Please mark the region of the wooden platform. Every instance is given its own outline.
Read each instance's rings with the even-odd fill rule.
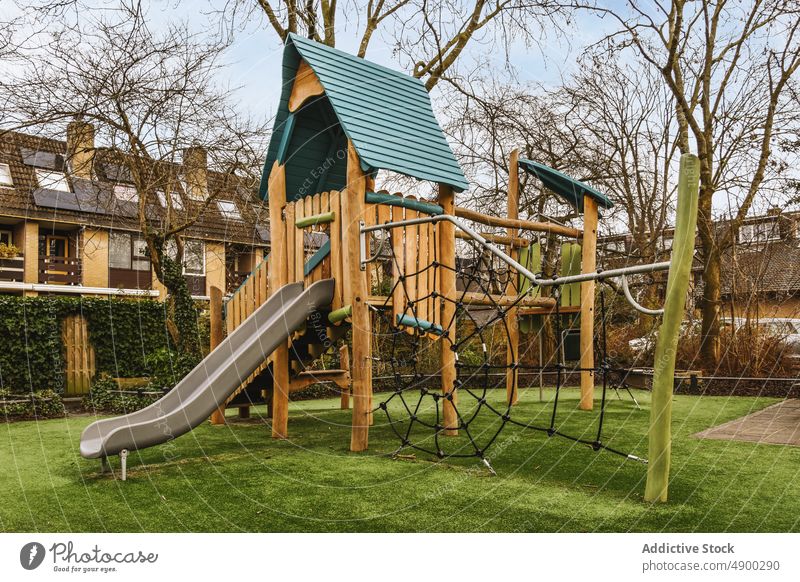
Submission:
[[[698,438],[722,440],[730,440],[783,445],[800,446],[800,399],[788,399],[759,411],[698,433],[694,436]]]

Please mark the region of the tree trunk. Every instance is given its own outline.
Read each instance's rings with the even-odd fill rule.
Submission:
[[[698,217],[698,230],[703,261],[703,276],[702,319],[700,353],[701,364],[708,370],[715,370],[719,362],[720,352],[720,331],[719,310],[721,291],[721,260],[712,213],[713,188],[709,186],[710,176],[706,176],[701,168],[701,188]]]
[[[721,291],[721,282],[720,273],[721,265],[720,256],[716,246],[708,251],[704,267],[703,276],[704,285],[702,303],[702,337],[700,353],[704,366],[710,370],[715,369],[720,359],[720,329],[719,310]]]

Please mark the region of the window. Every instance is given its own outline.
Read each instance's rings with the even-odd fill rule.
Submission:
[[[147,253],[147,246],[145,240],[138,236],[127,233],[112,232],[110,236],[109,251],[109,267],[115,269],[121,269],[143,271],[148,271],[150,268],[150,262]]]
[[[35,170],[37,180],[41,188],[46,189],[65,192],[71,192],[71,190],[65,174],[61,172],[38,168]]]
[[[664,250],[667,251],[671,250],[673,245],[673,238],[671,237],[664,237],[662,240]]]
[[[203,241],[197,240],[188,240],[184,239],[184,250],[183,275],[200,276],[205,276],[205,250]],[[177,258],[177,248],[174,239],[170,239],[166,244],[165,253],[174,260]]]
[[[183,201],[179,193],[174,189],[170,191],[171,196],[172,208],[178,211],[182,211],[184,208]],[[162,207],[167,208],[167,203],[166,196],[164,191],[158,190],[157,194],[159,201]]]
[[[113,232],[110,234],[109,249],[109,267],[117,269],[131,269],[131,238],[130,234]]]
[[[0,163],[0,186],[13,186],[13,182],[10,170],[10,166],[4,163]]]
[[[197,240],[186,240],[184,243],[184,263],[183,270],[185,275],[205,276],[205,255],[204,242]]]
[[[0,230],[0,244],[4,244],[8,246],[12,245],[13,239],[12,232],[7,230]]]
[[[739,230],[739,243],[745,243],[764,242],[780,238],[780,232],[776,220],[767,220],[761,222],[742,225]]]
[[[233,201],[218,200],[217,205],[220,212],[226,219],[242,220],[242,217],[236,205]]]
[[[147,244],[145,240],[137,236],[132,238],[132,266],[133,270],[146,271],[150,271],[150,263]]]
[[[134,186],[122,184],[116,184],[114,187],[114,194],[118,201],[138,204],[139,198],[138,192]]]

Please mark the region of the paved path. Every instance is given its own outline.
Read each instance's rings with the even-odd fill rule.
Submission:
[[[788,399],[759,411],[698,433],[694,436],[698,438],[755,442],[760,443],[800,446],[800,399]]]

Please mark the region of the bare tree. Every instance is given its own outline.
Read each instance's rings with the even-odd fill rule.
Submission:
[[[198,352],[196,334],[192,334],[193,304],[182,271],[182,233],[194,225],[214,199],[214,192],[201,191],[204,201],[200,205],[176,204],[173,194],[179,186],[179,173],[188,177],[186,187],[201,190],[201,184],[191,184],[192,165],[206,160],[182,159],[184,150],[207,151],[212,166],[225,174],[223,189],[254,185],[251,171],[261,158],[253,149],[264,136],[263,129],[240,117],[230,106],[230,89],[218,86],[215,77],[225,45],[189,30],[185,24],[171,24],[164,33],[151,32],[140,2],[119,2],[113,13],[84,10],[80,21],[71,25],[53,25],[28,48],[20,51],[21,62],[8,77],[0,81],[0,93],[4,94],[3,116],[8,129],[39,128],[43,133],[60,134],[67,123],[76,119],[90,122],[96,127],[98,140],[104,144],[104,156],[122,166],[138,192],[138,223],[148,248],[155,274],[168,291],[172,308],[172,330],[179,346],[190,352]],[[154,220],[150,208],[166,205],[163,215]]]
[[[428,91],[450,74],[468,46],[484,42],[502,51],[514,40],[535,44],[547,29],[557,28],[561,18],[570,10],[557,0],[472,0],[468,3],[457,0],[354,0],[341,4],[334,0],[229,0],[222,11],[224,19],[231,25],[247,20],[260,13],[264,15],[272,28],[283,42],[290,33],[300,34],[330,46],[336,46],[338,28],[354,27],[358,45],[357,56],[364,57],[376,32],[382,31],[393,38],[396,53],[407,63],[414,76],[424,80]]]
[[[800,64],[800,6],[793,0],[751,0],[743,2],[725,0],[688,2],[684,0],[645,2],[629,0],[626,9],[592,6],[593,10],[616,21],[621,28],[601,43],[611,52],[633,49],[660,73],[672,97],[679,127],[678,142],[682,152],[688,151],[692,140],[701,164],[701,178],[698,226],[703,264],[703,315],[701,352],[707,366],[714,367],[720,356],[720,278],[722,251],[731,245],[742,222],[759,194],[769,187],[772,180],[779,178],[782,164],[775,162],[774,149],[781,137],[797,131],[797,107],[787,98]],[[714,194],[723,191],[728,198],[732,219],[721,229],[716,228],[713,213]]]
[[[651,260],[657,255],[662,233],[668,222],[674,187],[669,178],[676,147],[674,116],[668,96],[657,76],[633,64],[623,64],[609,59],[585,58],[575,75],[555,89],[517,87],[488,82],[470,86],[461,100],[451,99],[457,106],[447,127],[452,139],[458,144],[458,154],[475,185],[472,190],[473,202],[488,210],[503,208],[508,177],[507,159],[511,149],[520,147],[524,156],[551,166],[579,179],[592,183],[606,192],[615,203],[617,209],[603,222],[615,228],[623,227],[632,234],[636,259]],[[520,213],[535,216],[554,212],[552,195],[540,190],[535,179],[530,186],[525,175],[520,201]],[[560,221],[574,218],[574,213],[561,214]]]

